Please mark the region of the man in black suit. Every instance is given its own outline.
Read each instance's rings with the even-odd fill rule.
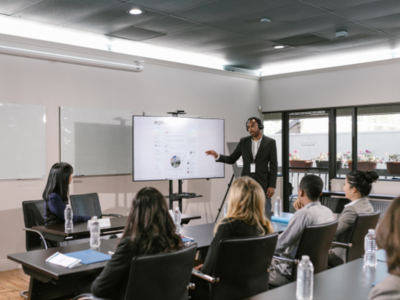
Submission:
[[[206,154],[214,157],[217,162],[221,162],[229,164],[234,164],[242,155],[243,165],[242,176],[249,176],[258,182],[263,189],[266,195],[265,209],[266,215],[270,220],[271,214],[271,198],[275,193],[277,174],[277,153],[275,140],[267,137],[261,131],[264,127],[260,119],[255,117],[250,117],[246,123],[246,128],[250,135],[241,139],[234,152],[230,156],[218,155],[214,150],[206,151]]]

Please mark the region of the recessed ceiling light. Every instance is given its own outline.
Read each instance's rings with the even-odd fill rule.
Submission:
[[[278,45],[273,47],[276,49],[282,49],[286,47],[283,45]]]
[[[129,14],[136,15],[142,14],[144,12],[140,9],[134,8],[136,9],[131,9],[129,12]]]
[[[260,22],[271,22],[271,20],[267,18],[264,18],[260,19]]]

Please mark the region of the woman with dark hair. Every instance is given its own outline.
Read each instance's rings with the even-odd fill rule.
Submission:
[[[352,202],[348,203],[344,208],[338,219],[338,225],[334,240],[338,242],[347,243],[356,218],[360,214],[371,213],[375,212],[367,197],[372,189],[372,183],[376,181],[380,176],[374,171],[369,171],[365,172],[356,170],[349,173],[346,177],[344,187],[345,197]],[[346,263],[346,248],[337,245],[333,246],[334,254],[330,254],[328,262],[329,266],[334,267]]]
[[[100,274],[91,285],[91,290],[94,296],[102,298],[112,299],[125,299],[125,297],[132,260],[134,256],[167,252],[171,252],[182,248],[183,244],[180,236],[175,233],[175,226],[172,219],[169,214],[168,208],[164,197],[159,191],[153,188],[143,188],[137,193],[132,202],[131,208],[121,240],[112,258]]]
[[[391,300],[400,299],[400,196],[399,198],[394,199],[387,211],[382,221],[377,230],[377,244],[380,249],[385,249],[387,257],[387,262],[389,275],[371,289],[369,296],[369,300]]]
[[[69,195],[69,185],[72,180],[73,169],[70,164],[61,162],[53,165],[50,171],[47,183],[44,191],[42,196],[45,203],[44,210],[45,224],[47,225],[64,222],[65,218],[64,215],[64,211],[69,201],[68,199]],[[92,217],[88,216],[79,216],[73,215],[73,222],[81,222],[89,220]]]

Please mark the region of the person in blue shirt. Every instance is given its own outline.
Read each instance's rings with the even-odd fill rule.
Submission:
[[[64,215],[64,211],[68,203],[69,193],[69,185],[72,181],[73,168],[70,164],[62,162],[56,163],[51,168],[46,186],[42,196],[45,202],[44,209],[45,225],[49,225],[57,223],[64,223],[65,220]],[[73,222],[83,222],[88,220],[92,217],[88,216],[81,216],[73,215]]]

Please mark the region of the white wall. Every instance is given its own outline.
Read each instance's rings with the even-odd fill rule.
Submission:
[[[59,106],[91,107],[132,110],[136,114],[140,114],[144,111],[163,112],[178,110],[184,110],[190,114],[213,118],[224,118],[226,122],[226,142],[237,142],[243,133],[245,122],[249,116],[257,115],[259,103],[259,81],[192,70],[145,63],[144,73],[136,73],[45,61],[6,55],[0,55],[0,102],[39,104],[45,105],[47,118],[46,131],[46,173],[50,170],[52,164],[59,161]],[[16,267],[5,258],[7,254],[25,251],[25,239],[23,230],[22,201],[40,199],[47,179],[43,180],[10,180],[0,181],[0,218],[1,222],[0,239],[2,245],[0,249],[0,271]],[[133,194],[144,186],[154,186],[167,195],[168,190],[168,182],[133,183],[130,176],[98,176],[73,179],[70,194],[95,192],[99,194],[103,211],[127,214]],[[203,218],[190,224],[213,222],[233,171],[230,166],[226,166],[226,178],[213,180],[193,180],[184,182],[184,190],[204,195],[204,197],[187,201],[183,206],[183,212],[189,214],[200,214]]]

